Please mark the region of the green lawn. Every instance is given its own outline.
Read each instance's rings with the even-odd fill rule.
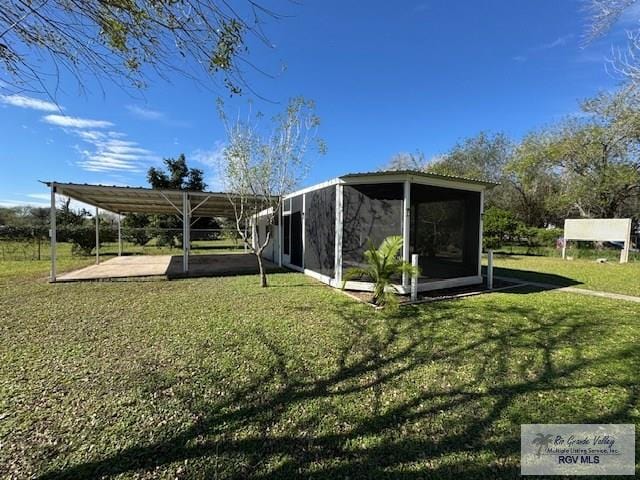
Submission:
[[[46,284],[46,263],[0,278],[0,478],[240,478],[515,478],[519,471],[520,423],[640,423],[640,310],[639,305],[555,292],[508,291],[402,309],[395,315],[380,313],[298,273],[272,274],[270,289],[259,289],[256,276],[141,282]]]
[[[521,278],[527,280],[603,291],[617,293],[640,296],[640,261],[635,261],[624,264],[618,264],[615,260],[600,264],[591,259],[582,259],[566,260],[556,257],[495,254],[494,259],[495,269],[493,274],[498,275]],[[483,262],[486,266],[486,256]]]
[[[37,260],[39,255],[40,260],[50,260],[50,242],[42,242],[39,248],[36,242],[21,242],[1,240],[0,245],[0,261],[10,261]],[[221,239],[219,240],[197,240],[191,242],[191,254],[200,254],[230,253],[228,251],[243,251],[242,242],[235,242],[230,239]],[[183,250],[179,247],[157,246],[152,239],[148,244],[143,246],[123,241],[123,254],[130,255],[146,254],[151,255],[162,255],[166,254],[181,255]],[[82,255],[72,255],[70,243],[59,242],[57,246],[57,258],[77,257],[81,259]],[[100,244],[100,254],[106,256],[118,254],[118,244],[113,242]],[[95,252],[90,255],[85,256],[90,258]]]

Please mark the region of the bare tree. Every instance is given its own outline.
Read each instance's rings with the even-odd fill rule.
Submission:
[[[278,14],[250,0],[232,6],[228,1],[206,0],[0,0],[0,86],[9,91],[32,91],[48,94],[53,98],[62,74],[71,74],[82,88],[87,77],[94,77],[99,81],[108,79],[124,86],[143,87],[150,72],[167,79],[175,73],[198,80],[221,74],[224,84],[231,93],[240,93],[245,85],[241,66],[253,66],[247,58],[247,36],[254,36],[267,46],[272,47],[262,29],[264,18],[278,18]]]
[[[261,255],[271,240],[271,233],[282,206],[282,196],[294,190],[305,176],[309,166],[308,155],[311,149],[322,155],[326,150],[324,143],[316,134],[321,120],[315,113],[314,102],[298,97],[290,100],[284,112],[274,117],[269,125],[264,128],[260,123],[263,115],[248,113],[246,120],[237,117],[231,122],[225,113],[223,103],[219,101],[219,112],[225,126],[228,137],[219,168],[220,178],[234,211],[236,229],[243,242],[257,257],[261,287],[267,287],[267,279]],[[260,212],[267,225],[265,238],[253,237],[253,243],[245,227],[256,221]]]
[[[381,170],[387,171],[391,170],[395,171],[408,170],[413,170],[422,171],[426,169],[427,162],[424,153],[417,151],[414,153],[400,152],[392,156],[387,163]]]
[[[634,87],[640,85],[640,18],[636,18],[638,22],[635,28],[626,31],[627,43],[625,47],[613,46],[611,54],[606,60],[606,65],[611,72],[625,79]],[[607,34],[623,14],[630,12],[637,0],[588,0],[587,9],[590,15],[590,22],[586,37],[588,43]]]

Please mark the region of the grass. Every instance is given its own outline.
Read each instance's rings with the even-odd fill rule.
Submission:
[[[595,260],[599,258],[605,258],[611,262],[615,262],[619,260],[621,251],[619,249],[607,247],[598,248],[585,246],[581,247],[571,242],[567,248],[566,255],[576,259]],[[505,245],[493,250],[498,253],[513,255],[530,255],[561,258],[561,249],[554,247],[530,247],[518,245]],[[640,253],[633,250],[629,252],[629,262],[640,262]]]
[[[515,478],[519,471],[519,435],[521,423],[640,423],[640,329],[638,304],[554,292],[510,291],[402,309],[394,315],[377,312],[299,273],[271,274],[271,288],[259,289],[255,275],[178,281],[46,284],[46,266],[23,268],[28,262],[18,262],[0,292],[0,478],[296,478]]]
[[[39,249],[37,242],[21,242],[2,240],[0,244],[0,261],[19,261],[46,260],[50,259],[50,242],[41,242]],[[197,240],[192,242],[191,254],[204,254],[227,253],[231,251],[243,251],[242,242],[235,242],[230,239],[221,239],[219,240]],[[182,248],[155,245],[154,240],[143,246],[123,241],[123,253],[127,255],[137,255],[141,254],[160,255],[168,254],[175,255],[182,255]],[[72,255],[71,243],[59,242],[57,246],[57,258],[75,257],[80,258],[84,255]],[[116,255],[118,251],[118,242],[107,242],[100,245],[100,255]]]
[[[499,275],[546,283],[590,289],[636,296],[640,296],[640,262],[630,262],[626,264],[620,264],[615,261],[611,261],[604,263],[598,263],[590,259],[563,260],[557,257],[529,256],[522,255],[494,254],[495,275]],[[486,266],[486,257],[483,262]]]

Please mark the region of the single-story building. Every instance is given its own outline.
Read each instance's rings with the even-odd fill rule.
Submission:
[[[414,171],[393,171],[348,174],[292,193],[284,197],[282,210],[272,231],[271,239],[263,254],[266,259],[304,273],[332,286],[341,287],[343,274],[348,268],[361,264],[365,250],[372,244],[378,247],[386,237],[396,235],[403,236],[403,259],[410,262],[412,254],[417,254],[421,273],[418,282],[418,292],[482,283],[481,267],[483,198],[485,190],[496,185],[490,182]],[[268,224],[264,211],[256,220],[253,227],[255,239],[266,239]],[[347,282],[346,288],[366,291],[372,289],[372,284],[365,279]],[[396,288],[402,294],[410,293],[410,278],[398,278]]]

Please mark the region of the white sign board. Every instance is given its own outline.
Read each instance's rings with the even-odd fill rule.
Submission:
[[[625,264],[628,260],[628,253],[630,244],[631,224],[631,219],[569,219],[565,220],[564,229],[565,248],[566,246],[566,242],[570,240],[593,241],[613,241],[624,242],[624,248],[622,249],[620,262]],[[563,247],[563,258],[565,258],[565,249]]]

